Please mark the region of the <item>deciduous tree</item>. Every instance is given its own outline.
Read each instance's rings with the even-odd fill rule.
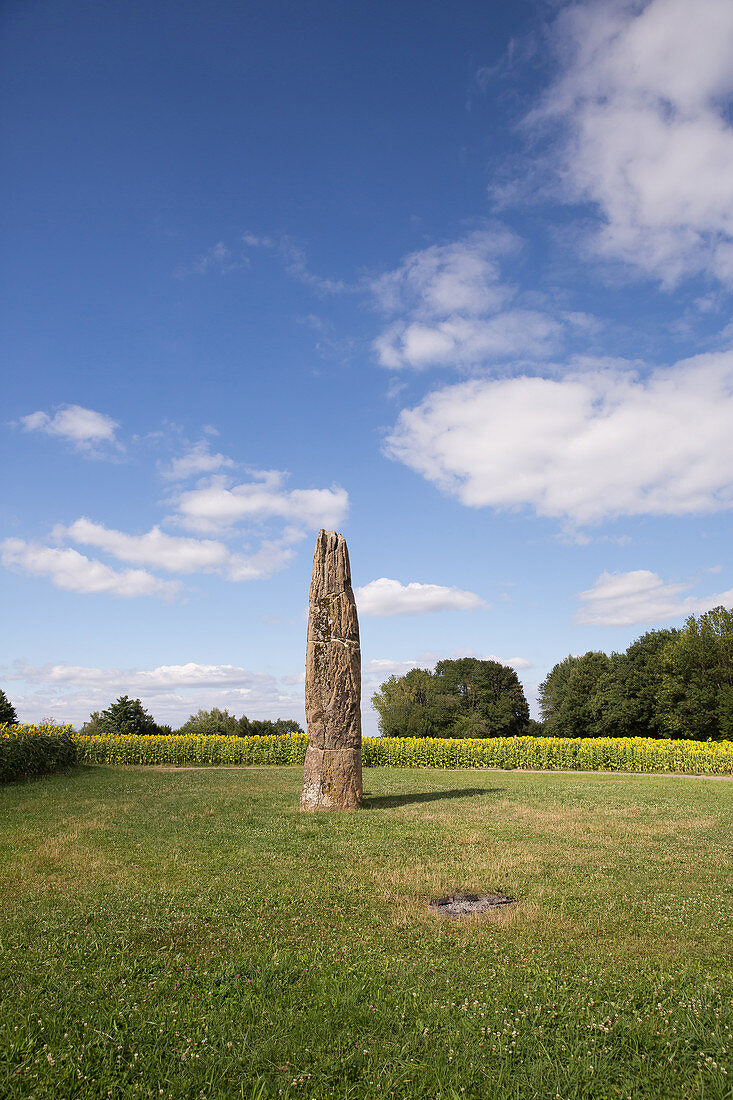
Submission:
[[[659,709],[670,736],[699,740],[733,739],[733,611],[719,606],[699,616],[689,616],[683,629],[668,642],[662,654],[663,673],[659,693]]]

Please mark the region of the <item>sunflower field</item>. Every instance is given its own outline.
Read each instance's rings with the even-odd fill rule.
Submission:
[[[467,739],[405,738],[365,738],[363,742],[363,766],[446,768],[480,768],[644,772],[733,775],[733,741],[705,742],[686,740],[639,738],[570,738],[518,737]],[[295,733],[278,736],[248,737],[203,735],[95,736],[73,735],[81,762],[95,764],[161,765],[178,766],[227,765],[294,765],[303,763],[308,737]]]
[[[45,774],[77,762],[78,752],[71,726],[37,725],[2,723],[0,727],[0,783],[9,782],[16,779]]]

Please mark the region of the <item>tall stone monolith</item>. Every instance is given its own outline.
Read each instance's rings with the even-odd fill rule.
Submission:
[[[306,663],[305,698],[308,738],[300,805],[302,809],[348,809],[361,807],[363,797],[361,751],[361,664],[358,619],[351,581],[348,551],[344,537],[336,532],[321,530],[316,540],[310,594]]]

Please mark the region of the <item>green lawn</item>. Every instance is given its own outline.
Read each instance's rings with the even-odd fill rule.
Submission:
[[[733,783],[717,778],[367,769],[365,809],[344,815],[299,813],[300,768],[164,770],[88,767],[49,778],[5,786],[0,792],[0,860],[2,983],[0,1094],[4,1097],[303,1097],[536,1098],[720,1098],[733,1096],[732,1038],[733,1018]],[[495,917],[449,921],[428,911],[427,899],[460,889],[511,894],[519,903]]]

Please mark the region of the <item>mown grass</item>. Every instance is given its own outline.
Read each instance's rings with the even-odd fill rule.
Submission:
[[[717,1098],[731,1097],[733,785],[713,778],[372,769],[365,771],[366,808],[347,814],[301,814],[297,808],[300,768],[170,770],[87,767],[66,774],[8,786],[0,791],[2,988],[0,1094],[10,1098],[79,1096],[425,1098]],[[461,889],[511,894],[519,903],[496,917],[450,922],[427,910],[427,899]]]

